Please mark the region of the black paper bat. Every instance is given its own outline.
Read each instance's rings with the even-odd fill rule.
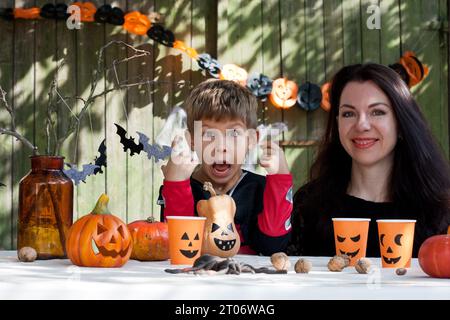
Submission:
[[[82,180],[85,184],[85,179],[90,175],[94,174],[95,169],[99,168],[99,166],[91,164],[85,164],[83,165],[83,169],[82,171],[78,171],[76,165],[69,164],[65,164],[71,169],[65,170],[63,170],[64,173],[75,182],[75,185],[78,185]]]
[[[95,169],[93,174],[95,175],[98,173],[103,173],[103,171],[101,168],[102,166],[106,168],[107,166],[106,144],[106,140],[104,139],[100,145],[98,149],[98,151],[100,154],[100,156],[95,158],[95,165],[99,167]]]
[[[129,138],[126,137],[127,132],[124,128],[117,124],[114,125],[117,127],[117,133],[120,137],[120,142],[124,147],[124,151],[126,152],[129,148],[130,152],[130,156],[133,156],[134,154],[138,154],[143,150],[143,146],[141,143],[137,144],[134,142],[134,138],[131,137]]]
[[[6,187],[6,185],[0,182],[0,187]]]
[[[138,132],[137,133],[139,137],[139,142],[143,145],[143,149],[147,154],[148,159],[149,159],[153,156],[156,162],[157,162],[166,158],[171,155],[172,148],[167,146],[161,146],[157,144],[149,144],[149,139],[145,134]]]

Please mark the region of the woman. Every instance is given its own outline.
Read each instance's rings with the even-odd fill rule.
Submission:
[[[376,219],[417,219],[416,225],[413,256],[417,256],[420,246],[424,240],[434,234],[445,233],[450,222],[449,198],[450,182],[450,172],[448,163],[433,137],[418,106],[405,83],[397,73],[388,67],[376,64],[359,64],[345,67],[334,76],[330,90],[330,101],[331,105],[326,132],[317,157],[311,169],[309,182],[298,190],[294,197],[294,210],[292,214],[293,229],[288,253],[292,255],[317,255],[330,256],[335,254],[335,249],[332,217],[371,218],[367,248],[367,256],[380,257]]]

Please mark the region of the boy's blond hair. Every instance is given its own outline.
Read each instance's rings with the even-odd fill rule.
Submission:
[[[185,101],[185,107],[187,114],[187,124],[189,132],[192,134],[194,130],[194,121],[198,121],[204,119],[208,119],[217,121],[225,119],[239,119],[245,123],[247,127],[255,129],[257,125],[257,111],[258,103],[255,96],[246,88],[235,82],[228,80],[208,79],[195,87]]]

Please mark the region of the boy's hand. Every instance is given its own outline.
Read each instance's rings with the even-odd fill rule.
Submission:
[[[183,138],[177,135],[172,142],[172,153],[169,160],[167,164],[161,167],[165,180],[170,181],[183,181],[189,179],[199,162],[198,158],[195,151],[190,150],[190,148],[186,145],[183,146]]]
[[[262,150],[262,154],[260,158],[260,165],[265,168],[268,174],[290,174],[287,162],[283,151],[278,144],[270,140],[264,140],[260,145]]]

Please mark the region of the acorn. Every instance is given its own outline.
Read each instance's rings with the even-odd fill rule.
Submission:
[[[312,268],[312,262],[306,259],[302,258],[300,258],[296,263],[294,267],[296,273],[309,273],[309,272]]]
[[[37,253],[35,249],[31,247],[23,247],[19,250],[18,255],[18,259],[22,262],[31,262],[35,261],[37,257]]]
[[[276,270],[284,270],[288,271],[290,267],[290,263],[289,258],[286,254],[282,252],[278,252],[273,254],[270,259],[272,264]]]

